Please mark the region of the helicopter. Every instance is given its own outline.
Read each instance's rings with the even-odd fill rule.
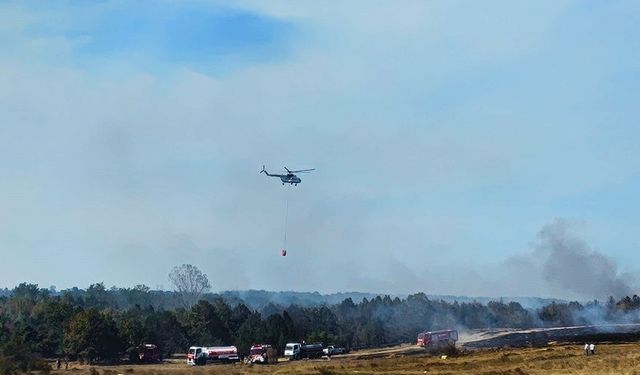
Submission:
[[[279,177],[282,182],[282,186],[288,183],[295,186],[302,181],[295,173],[307,173],[311,171],[315,170],[315,168],[311,169],[299,170],[290,170],[286,167],[283,168],[288,172],[285,174],[271,174],[266,171],[264,164],[260,173],[264,173],[268,176],[273,177]]]

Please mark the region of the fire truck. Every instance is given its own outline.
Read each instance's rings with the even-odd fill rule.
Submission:
[[[152,344],[144,344],[138,348],[138,360],[141,362],[158,362],[162,360],[161,352],[156,345]]]
[[[431,348],[444,346],[446,345],[455,344],[458,339],[458,334],[457,330],[441,330],[439,331],[435,331],[423,332],[418,334],[417,343],[418,346]]]
[[[230,362],[239,361],[239,356],[236,346],[213,347],[205,347],[191,346],[187,354],[187,365],[204,365],[210,361]]]
[[[269,359],[268,352],[271,347],[271,345],[264,344],[260,345],[259,343],[255,345],[251,346],[248,361],[251,363],[256,363],[265,364],[269,363]]]

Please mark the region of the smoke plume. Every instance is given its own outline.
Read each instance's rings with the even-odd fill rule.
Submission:
[[[543,276],[550,286],[559,291],[566,292],[589,298],[600,298],[610,296],[618,297],[630,295],[632,280],[630,274],[623,274],[618,271],[618,267],[615,261],[609,257],[592,249],[584,240],[571,232],[571,222],[563,219],[557,219],[551,223],[544,226],[538,234],[538,241],[535,248],[534,255],[537,259],[542,259],[541,267]]]

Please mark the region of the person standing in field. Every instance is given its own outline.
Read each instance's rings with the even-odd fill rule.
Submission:
[[[585,343],[584,348],[584,354],[588,356],[589,354],[589,344],[587,343]]]
[[[589,346],[590,354],[593,355],[595,354],[595,344],[591,343]]]

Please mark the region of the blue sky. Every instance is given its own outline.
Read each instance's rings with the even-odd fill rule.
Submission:
[[[572,234],[619,265],[617,273],[634,276],[640,267],[636,192],[640,189],[637,117],[640,82],[640,6],[634,1],[546,1],[290,2],[284,1],[202,2],[83,2],[0,2],[0,173],[3,183],[0,187],[0,285],[11,286],[25,280],[58,287],[85,286],[97,281],[123,286],[139,284],[169,288],[167,275],[173,265],[194,262],[208,274],[215,289],[249,289],[449,293],[473,295],[531,295],[590,298],[582,292],[560,288],[536,269],[525,278],[509,269],[513,259],[541,258],[538,232],[558,218],[570,224]],[[272,169],[317,167],[296,189],[287,189],[257,173],[263,163]],[[290,202],[288,258],[279,257],[286,197]]]

